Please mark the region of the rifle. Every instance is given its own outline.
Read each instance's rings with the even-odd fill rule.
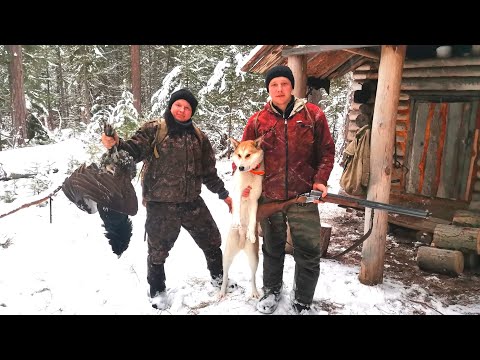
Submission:
[[[317,200],[333,203],[344,206],[357,208],[362,206],[372,208],[369,229],[360,239],[356,240],[353,244],[343,251],[334,255],[325,256],[326,258],[335,259],[342,256],[358,246],[366,240],[370,235],[373,229],[374,209],[383,210],[399,214],[423,218],[428,218],[432,214],[427,210],[421,210],[367,200],[355,198],[347,196],[335,194],[328,194],[322,199],[322,191],[312,190],[310,192],[299,195],[297,197],[284,201],[259,204],[257,211],[257,222],[270,216],[274,213],[280,211],[286,211],[288,207],[295,203],[311,203]]]
[[[270,216],[274,213],[280,211],[286,211],[288,207],[295,203],[310,203],[316,200],[332,203],[348,207],[352,207],[356,208],[361,207],[368,207],[374,209],[384,210],[394,213],[423,218],[428,218],[432,214],[427,210],[421,210],[367,200],[336,194],[327,194],[327,196],[322,199],[322,191],[312,190],[310,192],[299,195],[297,197],[284,201],[259,204],[257,211],[257,221],[259,221]]]
[[[271,202],[263,204],[259,204],[257,210],[257,221],[260,221],[272,215],[273,213],[281,211],[285,212],[289,206],[295,203],[307,203],[307,195],[300,195],[289,200],[281,201]],[[314,200],[310,201],[311,202]]]
[[[427,210],[422,210],[416,209],[395,205],[387,204],[385,203],[355,198],[343,195],[335,194],[329,194],[324,198],[322,198],[322,191],[313,190],[307,193],[301,195],[307,197],[307,203],[315,200],[319,200],[349,207],[367,207],[372,209],[376,209],[388,211],[394,213],[423,218],[428,218],[432,214]]]

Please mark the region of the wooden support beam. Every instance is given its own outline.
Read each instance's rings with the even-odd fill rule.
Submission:
[[[380,45],[313,45],[309,46],[305,46],[282,50],[282,56],[287,57],[293,55],[303,55],[313,53],[317,53],[331,51],[359,48],[378,46]]]
[[[352,55],[352,58],[351,58],[346,62],[342,65],[328,73],[326,75],[329,79],[336,78],[345,74],[353,70],[358,66],[368,60],[364,57],[356,55]]]
[[[442,224],[449,225],[450,221],[439,218],[433,217],[429,217],[428,219],[414,218],[405,215],[393,214],[388,214],[388,222],[392,224],[419,231],[427,233],[433,234],[437,225]]]
[[[373,51],[362,49],[344,49],[342,50],[348,52],[352,53],[366,57],[377,60],[379,60],[379,55],[373,52]]]
[[[367,64],[365,64],[360,66],[355,69],[355,71],[365,71],[378,70],[378,66],[374,67],[370,62]]]
[[[372,127],[370,158],[370,178],[367,199],[388,204],[390,195],[392,167],[395,127],[399,100],[403,66],[406,50],[406,45],[382,45],[379,69],[379,75]],[[385,254],[388,212],[379,210],[374,212],[373,227],[371,235],[363,244],[361,266],[359,277],[359,281],[366,285],[375,285],[383,282],[383,273]],[[367,209],[365,215],[365,223],[364,234],[369,230],[372,209]]]
[[[294,56],[288,56],[288,65],[292,71],[295,81],[295,86],[293,90],[294,95],[299,98],[305,98],[307,89],[307,76],[306,72],[307,66],[307,61],[306,56],[302,55]]]

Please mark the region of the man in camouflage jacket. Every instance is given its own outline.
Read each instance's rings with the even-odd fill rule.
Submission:
[[[118,143],[118,149],[126,150],[137,162],[146,161],[146,169],[143,175],[143,199],[146,206],[147,216],[145,227],[148,236],[147,279],[150,286],[150,295],[153,307],[163,309],[168,306],[166,293],[164,263],[180,232],[181,227],[185,228],[204,253],[213,283],[220,286],[223,274],[221,243],[221,235],[211,214],[200,194],[202,183],[227,204],[231,211],[231,199],[222,181],[217,174],[215,155],[211,143],[203,132],[195,130],[191,119],[198,104],[192,93],[186,89],[181,89],[172,94],[164,115],[168,130],[167,135],[159,144],[155,142],[159,122],[155,120],[147,122],[128,140],[119,139],[117,135],[114,139],[103,134],[102,142],[108,149]],[[154,146],[159,157],[154,156]]]

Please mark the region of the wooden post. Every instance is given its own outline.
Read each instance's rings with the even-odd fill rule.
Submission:
[[[293,55],[288,57],[288,65],[292,71],[295,79],[295,86],[293,90],[294,95],[299,98],[306,98],[306,94],[307,74],[306,76],[307,60],[305,55]]]
[[[395,128],[402,76],[402,72],[406,49],[406,45],[382,45],[379,74],[371,135],[370,166],[370,176],[367,199],[378,202],[389,203],[391,184],[391,176],[393,164],[393,153],[395,133]],[[383,282],[383,273],[388,213],[382,210],[375,210],[372,234],[363,244],[361,266],[359,277],[359,281],[366,285],[375,285]],[[369,230],[372,209],[366,208],[364,234]]]

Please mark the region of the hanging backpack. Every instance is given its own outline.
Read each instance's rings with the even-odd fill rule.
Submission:
[[[368,186],[370,171],[369,167],[370,165],[370,125],[366,125],[357,130],[355,137],[350,143],[344,151],[345,163],[344,170],[340,179],[340,185],[348,195],[366,195]]]

